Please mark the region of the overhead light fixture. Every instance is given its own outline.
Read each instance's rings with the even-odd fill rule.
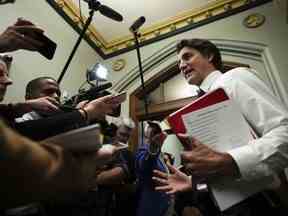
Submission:
[[[89,82],[94,81],[98,82],[99,81],[107,81],[108,71],[108,69],[106,67],[99,63],[96,63],[95,65],[87,69],[87,81]]]

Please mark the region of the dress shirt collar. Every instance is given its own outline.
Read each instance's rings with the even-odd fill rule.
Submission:
[[[216,71],[211,72],[203,81],[200,86],[200,90],[201,88],[203,91],[208,92],[210,89],[212,85],[219,77],[223,75],[220,71],[216,70]]]

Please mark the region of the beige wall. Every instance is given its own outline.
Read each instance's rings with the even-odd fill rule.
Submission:
[[[199,37],[220,40],[231,40],[245,42],[259,43],[266,47],[270,58],[270,62],[274,66],[273,69],[281,81],[284,91],[288,93],[288,85],[286,85],[288,78],[286,71],[288,64],[286,52],[288,45],[287,40],[288,36],[286,2],[285,0],[275,1],[241,13],[209,24],[141,48],[141,54],[144,62],[153,54],[158,52],[166,46],[182,38]],[[13,53],[14,57],[14,61],[11,68],[11,76],[14,81],[14,85],[9,88],[6,101],[22,100],[24,93],[24,87],[27,82],[35,77],[45,75],[50,75],[56,78],[58,77],[65,63],[76,40],[78,35],[50,6],[46,1],[26,0],[19,0],[13,5],[5,5],[0,7],[1,18],[0,23],[0,30],[4,30],[7,25],[13,23],[17,17],[23,17],[31,20],[46,30],[48,36],[57,42],[58,46],[54,59],[51,61],[47,60],[38,54],[24,51],[20,51]],[[84,75],[87,67],[93,64],[97,61],[102,61],[92,48],[83,40],[72,62],[62,84],[62,88],[74,94],[85,77]],[[127,53],[104,61],[105,66],[110,67],[111,71],[108,78],[112,81],[114,85],[123,79],[130,78],[126,75],[137,65],[136,51],[131,51]],[[242,21],[249,14],[256,12],[266,15],[266,21],[264,25],[255,29],[248,29],[243,26]],[[123,57],[127,61],[127,65],[121,72],[115,72],[111,69],[112,61]],[[176,60],[176,55],[154,68],[145,75],[146,79],[150,77],[168,65]],[[128,87],[127,92],[131,92],[141,84],[139,79]],[[129,100],[124,105],[122,109],[124,115],[129,115],[128,106]],[[231,56],[224,56],[228,60],[232,58]]]
[[[238,14],[209,24],[175,36],[141,48],[141,52],[143,60],[144,61],[153,54],[157,52],[167,45],[183,38],[188,38],[195,37],[229,41],[232,40],[244,44],[254,43],[260,45],[265,48],[265,52],[269,58],[269,61],[272,66],[273,71],[276,75],[276,79],[279,78],[278,82],[283,88],[283,94],[287,94],[288,90],[288,77],[287,70],[288,66],[287,55],[288,41],[287,6],[286,8],[287,1],[275,1]],[[114,60],[120,58],[124,58],[127,62],[127,66],[123,71],[111,73],[110,78],[113,80],[114,84],[129,78],[127,75],[133,68],[137,66],[137,60],[135,50],[130,52],[106,61],[106,65],[111,65]],[[266,16],[266,22],[261,27],[254,29],[249,29],[243,26],[242,21],[248,15],[255,12],[263,14]],[[176,60],[176,55],[168,60],[145,74],[145,78],[148,78],[155,74],[170,63]],[[138,78],[137,82],[132,83],[126,91],[131,92],[141,84]],[[128,105],[129,101],[124,106],[124,110],[128,115]],[[231,60],[232,56],[224,56],[224,59]],[[267,75],[263,75],[263,77],[267,77]]]
[[[77,39],[78,35],[54,10],[45,0],[17,0],[15,4],[11,5],[11,4],[0,6],[0,12],[1,16],[0,23],[0,31],[2,31],[9,25],[14,23],[18,17],[23,17],[32,21],[43,28],[48,36],[56,42],[58,46],[53,60],[49,61],[37,53],[33,53],[25,51],[18,51],[13,54],[14,58],[10,73],[14,82],[13,86],[9,87],[7,96],[5,101],[16,101],[23,100],[26,83],[34,78],[45,75],[51,76],[55,78],[58,78],[69,55]],[[71,94],[76,92],[82,82],[86,78],[84,76],[87,66],[94,64],[99,58],[95,51],[83,40],[65,76],[61,85],[63,89],[67,90]]]

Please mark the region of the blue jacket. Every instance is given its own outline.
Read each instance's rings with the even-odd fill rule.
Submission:
[[[160,192],[155,191],[152,179],[153,174],[153,170],[156,169],[161,171],[166,172],[165,164],[160,159],[160,153],[154,156],[150,154],[148,150],[149,146],[145,145],[138,150],[136,154],[135,161],[135,169],[138,182],[137,189],[138,204],[137,207],[137,216],[164,216],[167,211],[170,204],[170,197],[166,193]]]

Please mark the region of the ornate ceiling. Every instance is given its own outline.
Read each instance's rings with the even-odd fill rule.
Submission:
[[[129,31],[129,27],[139,16],[146,16],[146,21],[140,30],[141,35],[140,40],[140,45],[143,46],[174,35],[218,20],[271,1],[273,0],[180,0],[114,0],[102,0],[101,3],[115,10],[123,16],[123,22],[118,22],[114,21],[96,12],[88,29],[84,37],[87,41],[98,53],[102,58],[106,59],[123,53],[131,50],[135,48],[133,36]],[[89,16],[89,11],[88,4],[82,0],[46,0],[74,29],[80,33],[83,28],[84,24]]]

